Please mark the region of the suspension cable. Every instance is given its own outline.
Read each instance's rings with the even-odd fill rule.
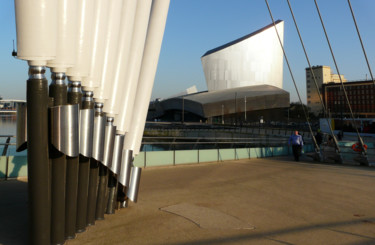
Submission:
[[[326,119],[329,126],[330,132],[333,137],[335,144],[337,152],[340,153],[340,149],[336,138],[334,133],[330,121],[329,123],[329,119],[327,116],[326,108],[323,101],[315,75],[312,68],[305,46],[296,21],[291,5],[289,0],[287,0],[288,5],[294,22],[300,41],[301,44],[306,58],[308,65],[314,81],[315,86],[319,96],[320,102],[321,103],[324,114],[324,116]]]
[[[322,27],[324,31],[327,42],[328,45],[337,71],[341,85],[342,90],[344,94],[345,99],[349,109],[355,131],[356,131],[359,142],[362,149],[362,152],[365,156],[366,154],[366,150],[364,146],[364,143],[362,139],[356,126],[354,115],[350,104],[346,90],[342,80],[336,60],[330,43],[321,14],[319,8],[318,4],[316,0],[314,0],[315,4],[320,20]]]
[[[351,4],[350,0],[348,0],[348,4],[350,8],[350,9],[353,19],[356,29],[362,48],[365,58],[369,71],[373,84],[375,85],[375,82],[371,69],[367,56],[364,46],[359,30],[356,20]]]
[[[311,127],[310,122],[308,118],[308,115],[304,106],[302,102],[301,97],[294,78],[293,73],[292,71],[284,48],[278,31],[276,27],[274,19],[270,8],[268,2],[268,0],[265,0],[269,13],[273,23],[274,28],[275,28],[278,39],[284,55],[285,60],[287,64],[292,80],[296,89],[297,94],[303,110],[306,120],[307,121],[310,133],[312,136],[314,143],[315,147],[319,153],[320,149],[317,143]]]

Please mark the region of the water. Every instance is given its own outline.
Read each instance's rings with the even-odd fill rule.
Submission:
[[[16,114],[12,114],[8,115],[4,114],[2,115],[0,115],[0,135],[16,135],[16,121],[17,117]]]
[[[12,114],[6,115],[8,114],[2,114],[4,115],[0,115],[0,135],[9,135],[16,136],[16,128],[17,130],[16,122],[17,118],[16,114]],[[27,151],[20,152],[16,152],[16,146],[11,144],[8,148],[7,155],[16,156],[25,156],[27,153]],[[5,137],[0,137],[0,142],[1,144],[6,142],[7,138]],[[16,142],[16,137],[12,137],[10,143],[15,144]],[[3,153],[4,145],[0,145],[0,155]]]
[[[16,131],[17,127],[16,124],[17,118],[16,114],[12,114],[6,115],[2,114],[4,115],[0,115],[0,135],[11,135],[16,136]],[[353,151],[350,146],[356,141],[351,141],[349,142],[340,142],[340,149],[344,158],[347,159],[351,159],[357,155]],[[150,145],[146,144],[142,146],[142,151],[162,151],[169,150],[169,145]],[[10,145],[6,154],[9,156],[27,156],[27,150],[20,152],[16,152],[16,148],[15,145]],[[365,143],[368,145],[368,153],[367,151],[369,157],[375,159],[375,143],[366,141]],[[6,137],[0,137],[0,143],[5,143],[7,139]],[[4,146],[0,144],[0,156],[3,152]],[[14,136],[10,142],[14,144],[17,142]]]

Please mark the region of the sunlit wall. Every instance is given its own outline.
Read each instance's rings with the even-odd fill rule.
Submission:
[[[283,85],[283,53],[273,23],[263,28],[243,37],[206,52],[201,58],[206,81],[207,85],[208,91],[213,91],[255,85],[272,85],[282,89]],[[275,22],[281,40],[283,43],[284,22],[280,20]]]

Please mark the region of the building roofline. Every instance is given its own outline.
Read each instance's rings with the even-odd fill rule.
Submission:
[[[373,84],[373,82],[370,78],[370,80],[355,80],[351,81],[343,82],[344,86],[346,86],[356,84],[363,84],[368,85],[369,83]],[[341,86],[341,82],[330,82],[328,83],[322,84],[322,86]]]
[[[205,53],[201,58],[208,55],[219,51],[235,44],[247,39],[260,33],[272,27],[273,27],[274,24],[272,23],[256,31],[242,37],[232,41],[220,46],[210,50]],[[275,20],[275,25],[279,24],[280,23],[284,21],[282,20],[277,20],[276,22]]]
[[[330,68],[330,66],[322,65],[318,65],[314,66],[311,67],[313,69],[326,67],[324,68]],[[306,70],[310,70],[310,67],[307,67],[307,68],[304,69]]]

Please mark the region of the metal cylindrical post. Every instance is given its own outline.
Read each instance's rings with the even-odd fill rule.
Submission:
[[[142,169],[138,167],[132,167],[131,172],[131,180],[130,178],[129,188],[127,188],[127,190],[126,194],[128,198],[129,199],[134,202],[137,202],[139,187],[140,182],[141,172]]]
[[[119,209],[123,207],[122,203],[126,203],[127,199],[126,194],[126,187],[125,187],[119,182],[118,181],[117,188],[117,199],[116,208]]]
[[[76,232],[80,233],[81,232],[85,231],[87,224],[87,208],[88,196],[89,176],[90,162],[90,158],[80,155],[79,164],[79,168],[78,175],[79,173],[78,182],[77,207],[76,228]],[[94,109],[93,93],[90,91],[86,91],[84,94],[81,109]]]
[[[90,162],[89,182],[88,193],[87,214],[87,225],[94,225],[95,223],[95,217],[97,200],[98,188],[98,184],[99,168],[100,162],[93,158],[92,159],[91,157]],[[95,103],[95,117],[102,117],[104,116],[104,112],[102,111],[103,105],[102,103]],[[102,154],[96,154],[99,156]],[[96,149],[99,150],[101,149]]]
[[[116,185],[117,187],[117,181],[115,176],[113,173],[109,173],[108,182],[108,193],[109,191],[108,197],[106,210],[106,214],[113,214],[115,211],[115,207],[117,200],[117,190]]]
[[[76,228],[77,206],[78,181],[79,165],[79,157],[67,157],[66,180],[66,201],[65,224],[65,239],[73,239],[75,236]],[[82,100],[81,86],[79,82],[70,82],[68,92],[68,104],[72,104],[72,105],[76,104],[80,105]]]
[[[51,181],[51,244],[63,244],[65,240],[65,203],[66,167],[66,155],[59,151],[51,143],[50,148],[50,155],[52,172]],[[65,78],[65,73],[52,73],[52,82],[49,89],[49,96],[54,99],[54,106],[59,106],[67,104],[67,87],[64,82]]]
[[[88,196],[87,207],[87,213],[86,222],[87,226],[90,226],[95,224],[95,215],[97,198],[98,186],[98,184],[99,162],[91,157],[90,161],[89,178]]]
[[[99,170],[99,183],[97,200],[95,218],[97,220],[103,220],[106,207],[106,198],[105,200],[107,186],[108,180],[108,168],[101,164],[100,163]]]
[[[27,97],[28,111],[27,115],[28,141],[28,191],[29,199],[28,203],[29,213],[29,228],[30,244],[46,245],[50,243],[51,201],[49,170],[50,170],[49,162],[48,149],[48,82],[44,75],[45,71],[44,67],[29,66],[29,78],[27,81]]]

